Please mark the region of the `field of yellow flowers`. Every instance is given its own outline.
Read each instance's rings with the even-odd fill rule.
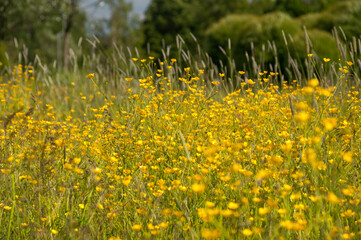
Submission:
[[[309,79],[303,87],[294,81],[278,84],[275,80],[278,73],[263,71],[258,79],[245,79],[243,70],[238,73],[239,89],[222,93],[224,74],[208,79],[203,69],[195,71],[188,67],[175,72],[176,60],[160,63],[153,73],[137,77],[131,76],[120,79],[123,91],[109,93],[101,87],[99,73],[84,75],[57,87],[38,81],[35,67],[18,65],[9,73],[3,72],[0,78],[0,239],[248,239],[361,239],[361,187],[360,182],[361,130],[361,102],[359,89],[347,80],[347,69],[352,63],[341,68],[337,84],[330,86],[315,78]],[[154,63],[152,59],[131,60],[140,67]]]

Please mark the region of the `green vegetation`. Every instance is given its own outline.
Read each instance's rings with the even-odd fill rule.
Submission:
[[[317,53],[309,54],[305,62],[306,72],[293,65],[293,77],[300,76],[298,81],[282,81],[282,75],[275,71],[260,71],[256,73],[241,69],[226,73],[228,66],[218,67],[200,50],[198,56],[180,54],[182,58],[157,60],[152,57],[145,59],[119,52],[108,62],[102,63],[97,56],[74,56],[71,72],[65,75],[38,62],[34,65],[0,66],[0,110],[2,114],[0,132],[0,181],[2,198],[0,202],[0,235],[7,239],[154,239],[247,239],[326,239],[356,239],[360,237],[360,162],[360,91],[359,65],[347,59],[334,61],[327,58],[319,59]],[[86,62],[81,69],[76,65],[80,57]],[[95,73],[85,74],[84,69],[93,69]],[[254,69],[262,68],[255,63]]]
[[[123,49],[136,47],[139,55],[161,57],[165,54],[169,57],[180,57],[175,55],[181,44],[184,50],[197,51],[198,45],[203,46],[215,63],[224,57],[218,45],[224,49],[228,48],[228,39],[232,40],[232,55],[238,65],[244,64],[246,51],[250,55],[265,57],[267,63],[276,64],[271,50],[264,56],[262,52],[254,53],[250,52],[252,41],[256,49],[262,49],[263,44],[265,49],[270,49],[268,41],[277,46],[279,51],[276,55],[283,61],[282,65],[288,61],[288,52],[284,44],[285,39],[280,32],[284,31],[286,37],[290,36],[300,39],[304,25],[308,31],[321,30],[331,35],[335,26],[339,32],[341,27],[343,32],[340,41],[345,43],[361,33],[358,18],[361,7],[360,2],[356,0],[339,1],[335,0],[310,1],[300,0],[291,1],[277,0],[232,1],[196,0],[181,0],[177,1],[153,0],[145,13],[144,21],[130,14],[132,5],[124,0],[95,1],[90,4],[83,3],[77,0],[70,0],[58,2],[47,0],[16,1],[12,0],[4,0],[0,6],[1,15],[0,38],[0,57],[5,62],[18,60],[17,53],[18,49],[13,48],[16,37],[18,46],[27,46],[23,49],[32,60],[37,54],[42,59],[53,64],[55,59],[58,67],[64,66],[68,67],[69,57],[78,49],[79,39],[83,41],[82,48],[83,53],[90,54],[93,48],[85,39],[100,40],[97,44],[103,58],[113,54],[109,51],[114,44]],[[102,4],[110,9],[109,17],[100,21],[95,21],[84,13],[87,8],[99,9]],[[304,53],[302,56],[292,56],[294,60],[299,58],[298,64],[303,64]],[[216,29],[230,23],[234,27],[217,30]],[[299,50],[303,43],[297,41],[294,48]],[[182,42],[176,42],[178,34],[182,38]],[[4,53],[6,51],[11,59],[7,60]],[[222,31],[222,35],[213,34]],[[333,57],[334,53],[325,54]],[[162,49],[166,50],[163,54]]]
[[[0,28],[0,193],[0,238],[7,239],[341,239],[359,239],[361,235],[361,184],[360,180],[361,108],[361,41],[356,18],[361,6],[355,1],[321,1],[311,6],[302,1],[231,1],[167,1],[155,0],[151,3],[142,26],[129,15],[130,4],[122,0],[104,2],[112,7],[111,18],[95,26],[97,34],[91,37],[75,39],[76,34],[82,35],[86,19],[78,1],[70,0],[43,6],[47,0],[23,1],[8,0],[0,8],[0,17],[5,23]],[[32,9],[34,3],[40,3],[39,14],[27,13],[18,19],[22,24],[19,31],[11,33],[16,14],[28,7]],[[40,30],[26,32],[26,26]],[[49,21],[37,21],[42,17],[49,16]],[[59,26],[59,13],[65,21]],[[196,16],[203,19],[197,26]],[[41,39],[50,41],[47,46]]]

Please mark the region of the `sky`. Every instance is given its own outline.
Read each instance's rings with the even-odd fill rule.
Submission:
[[[129,0],[132,2],[133,6],[133,11],[134,13],[143,14],[146,9],[148,6],[151,0]]]
[[[100,1],[98,0],[82,0],[80,5],[87,13],[89,18],[97,19],[98,18],[107,18],[109,15],[110,10],[109,9],[106,5],[100,4],[96,5],[96,3]],[[144,17],[144,13],[148,6],[151,1],[152,0],[127,0],[127,1],[132,3],[133,7],[133,14],[139,14],[141,19]]]

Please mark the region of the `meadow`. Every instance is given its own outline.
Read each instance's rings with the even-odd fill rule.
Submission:
[[[361,237],[360,175],[361,113],[359,62],[354,56],[361,51],[356,49],[346,54],[340,50],[340,59],[329,59],[314,52],[305,53],[306,59],[304,71],[299,70],[295,64],[289,64],[293,78],[285,78],[283,74],[253,61],[249,66],[254,70],[237,68],[231,64],[214,65],[205,53],[190,53],[181,49],[178,58],[171,58],[164,53],[164,60],[121,53],[116,48],[105,63],[95,56],[73,59],[71,69],[62,73],[54,66],[42,64],[39,59],[25,64],[1,64],[0,69],[0,185],[0,238],[5,239],[276,239],[357,239]],[[21,52],[19,62],[25,62]]]

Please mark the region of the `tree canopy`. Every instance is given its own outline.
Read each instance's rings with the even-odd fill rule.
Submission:
[[[70,63],[68,57],[70,48],[76,51],[78,42],[80,38],[91,37],[92,33],[85,10],[86,7],[90,7],[97,8],[100,3],[108,5],[110,12],[109,18],[103,19],[101,24],[95,25],[98,29],[93,33],[106,33],[98,37],[102,38],[105,47],[114,43],[128,46],[133,44],[132,38],[134,37],[132,26],[134,22],[130,15],[132,4],[125,0],[112,0],[85,2],[78,0],[66,0],[62,1],[42,0],[29,0],[25,1],[9,0],[2,0],[0,4],[0,61],[6,62],[4,52],[6,51],[12,56],[17,56],[18,49],[12,49],[12,43],[16,38],[19,46],[25,46],[28,58],[33,59],[35,55],[39,55],[41,58],[51,62],[55,60],[65,67]]]
[[[226,46],[230,38],[233,46],[231,54],[240,62],[244,61],[244,53],[250,50],[250,43],[261,47],[267,45],[267,41],[273,41],[279,48],[279,53],[286,52],[282,31],[298,40],[299,46],[304,26],[315,36],[319,34],[328,39],[334,27],[342,27],[344,36],[349,39],[353,36],[360,34],[361,25],[358,19],[361,12],[361,2],[356,0],[256,0],[251,1],[247,0],[152,0],[146,12],[142,21],[131,14],[132,6],[131,1],[125,0],[99,0],[92,3],[96,7],[101,3],[106,4],[110,10],[109,17],[97,22],[90,22],[79,0],[54,1],[50,0],[29,0],[25,1],[3,0],[0,5],[0,62],[4,57],[5,50],[14,56],[16,52],[9,47],[16,37],[19,46],[26,45],[29,58],[33,58],[36,54],[48,60],[56,60],[65,67],[68,63],[67,57],[71,48],[77,48],[77,43],[80,37],[91,37],[93,33],[100,39],[105,50],[113,44],[120,46],[138,46],[144,54],[150,54],[156,57],[161,56],[161,50],[170,49],[171,56],[177,49],[176,36],[181,36],[190,50],[194,50],[198,43],[215,58],[221,58],[218,46]],[[193,34],[197,40],[193,40]]]

